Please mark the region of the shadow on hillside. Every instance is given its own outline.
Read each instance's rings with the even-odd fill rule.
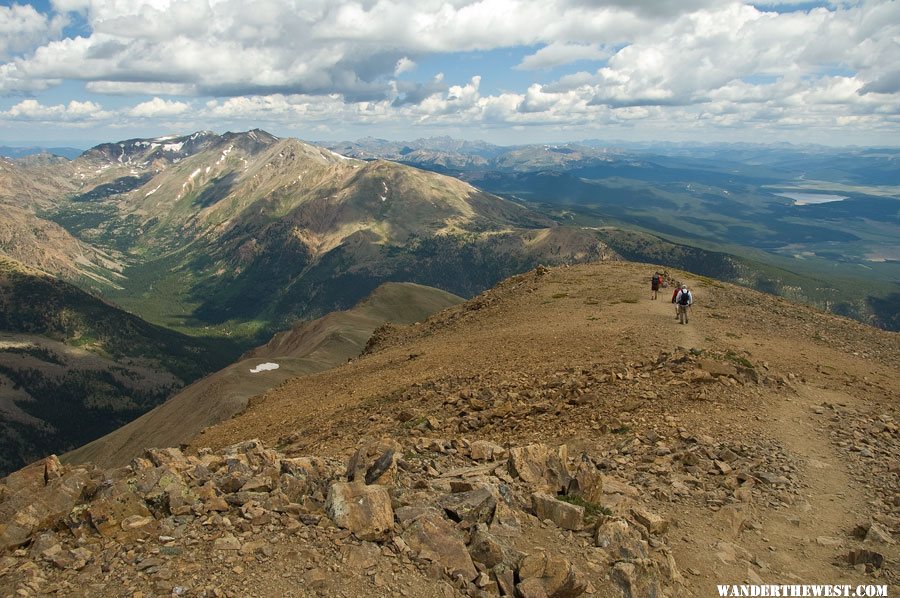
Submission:
[[[896,332],[900,331],[900,292],[894,292],[884,297],[868,296],[868,303],[874,314],[876,319],[875,325],[890,331]]]
[[[213,179],[202,193],[195,199],[193,203],[202,207],[207,207],[213,205],[228,196],[235,185],[238,173],[232,172]]]

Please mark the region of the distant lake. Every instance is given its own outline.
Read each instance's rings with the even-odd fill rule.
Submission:
[[[832,194],[806,193],[799,192],[783,192],[774,194],[794,200],[794,205],[802,205],[819,204],[840,201],[847,199],[849,197]]]

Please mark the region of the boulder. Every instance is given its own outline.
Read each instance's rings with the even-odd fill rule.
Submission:
[[[506,450],[501,446],[491,442],[482,440],[478,440],[471,443],[469,448],[470,456],[473,460],[480,461],[489,461],[501,459],[506,455]]]
[[[56,455],[51,455],[10,474],[0,482],[8,497],[24,491],[36,491],[62,476],[63,467]]]
[[[545,596],[549,598],[574,598],[584,593],[587,588],[587,582],[583,575],[570,563],[562,557],[552,556],[540,552],[535,554],[527,555],[521,559],[518,571],[520,582],[516,587],[518,593],[522,596],[536,597]]]
[[[61,569],[80,570],[84,568],[92,558],[93,554],[89,549],[82,547],[69,550],[65,550],[61,549],[48,551],[45,557],[56,566]]]
[[[157,467],[165,465],[175,467],[186,465],[186,459],[181,450],[177,448],[166,448],[162,449],[147,449],[143,456]]]
[[[329,466],[324,459],[312,457],[295,457],[293,458],[282,458],[280,461],[280,468],[282,473],[317,481],[325,479],[330,476]]]
[[[393,439],[386,439],[368,442],[359,448],[350,459],[346,474],[347,480],[351,482],[363,482],[367,484],[393,485],[396,481],[397,469],[397,462],[400,456],[402,449],[401,445]]]
[[[477,489],[466,492],[451,493],[440,498],[437,502],[450,518],[456,521],[469,521],[475,523],[486,523],[490,524],[493,520],[497,505],[497,500],[489,487],[482,487]]]
[[[157,518],[161,519],[169,515],[179,515],[191,512],[191,506],[199,501],[191,486],[178,471],[169,465],[161,465],[154,472],[155,483],[145,492],[144,497],[150,509]],[[138,485],[139,492],[142,486]]]
[[[664,533],[668,528],[668,521],[646,509],[638,507],[632,507],[631,513],[635,521],[643,525],[652,534],[658,535]]]
[[[515,596],[515,573],[514,569],[504,564],[494,567],[493,571],[494,577],[502,594],[506,596]]]
[[[241,543],[238,538],[231,534],[227,534],[216,539],[213,544],[213,550],[230,551],[240,551],[241,547]]]
[[[489,568],[493,568],[507,561],[506,554],[503,547],[498,541],[487,529],[485,525],[478,525],[472,533],[468,548],[470,555],[474,561],[482,564]]]
[[[877,523],[872,523],[865,534],[864,541],[869,543],[893,545],[895,542],[890,533]]]
[[[265,469],[277,469],[279,465],[278,453],[272,449],[267,449],[259,439],[253,439],[232,445],[223,449],[223,455],[227,458],[237,458],[244,462],[254,471],[259,472]]]
[[[69,514],[79,501],[83,490],[91,481],[87,469],[76,469],[48,481],[45,485],[37,486],[37,479],[44,477],[45,466],[39,466],[26,476],[20,477],[17,492],[7,497],[0,506],[0,550],[11,549],[25,543],[36,532],[55,527]],[[31,476],[36,471],[39,475]]]
[[[554,494],[564,491],[568,488],[571,477],[566,465],[567,459],[567,449],[565,445],[561,445],[556,450],[542,444],[533,444],[522,447],[511,448],[509,452],[508,467],[511,475],[538,489],[547,490]]]
[[[402,534],[402,538],[412,551],[419,559],[429,561],[437,564],[443,568],[451,579],[461,578],[468,582],[474,580],[478,573],[460,533],[444,518],[434,514],[425,514],[416,519]]]
[[[108,489],[104,490],[103,495],[88,504],[85,513],[93,526],[99,534],[105,537],[114,537],[122,535],[125,530],[123,523],[133,517],[144,518],[149,518],[151,514],[142,498],[131,490],[125,482],[119,482]]]
[[[385,487],[377,485],[369,486],[361,482],[335,482],[330,486],[325,507],[327,513],[337,526],[351,531],[359,538],[365,540],[375,540],[382,539],[393,529],[394,517],[390,497]]]
[[[699,368],[715,377],[721,377],[725,376],[736,377],[738,372],[736,367],[729,363],[721,362],[709,359],[703,358],[699,360]]]
[[[549,520],[562,529],[573,530],[581,530],[584,524],[584,507],[567,503],[547,494],[536,492],[531,495],[532,511],[541,520]]]
[[[540,579],[536,578],[531,578],[521,581],[516,587],[516,595],[522,598],[548,598],[548,595]]]
[[[610,555],[611,560],[617,561],[619,560],[630,561],[638,559],[645,559],[649,557],[649,546],[642,538],[638,531],[623,520],[611,520],[598,527],[595,539],[596,546],[605,549]]]
[[[648,596],[659,596],[661,592],[659,580],[653,561],[631,562],[622,561],[615,563],[609,576],[620,589],[625,598],[642,598]]]

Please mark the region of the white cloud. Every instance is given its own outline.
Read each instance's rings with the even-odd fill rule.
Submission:
[[[535,53],[525,57],[515,68],[522,70],[531,70],[546,69],[582,60],[591,60],[598,61],[606,59],[610,56],[609,52],[590,44],[562,43],[554,42],[540,49]]]
[[[147,118],[170,117],[183,114],[190,109],[190,104],[178,101],[170,101],[164,100],[158,97],[154,97],[153,99],[139,104],[130,109],[127,113],[131,116],[141,118]]]
[[[0,113],[0,117],[10,120],[16,120],[52,123],[84,123],[109,118],[111,113],[103,110],[101,106],[91,101],[82,102],[73,100],[67,104],[49,105],[44,105],[33,99],[27,99],[16,104],[6,111]]]
[[[90,81],[85,84],[86,90],[93,93],[108,95],[152,95],[156,96],[161,95],[191,96],[196,94],[195,86],[188,84],[158,83],[139,83],[124,81]]]
[[[154,98],[115,113],[118,119],[174,118],[214,128],[219,121],[282,123],[409,123],[472,126],[540,124],[559,127],[604,126],[608,124],[663,126],[670,122],[729,127],[823,126],[895,127],[900,91],[900,1],[864,0],[812,9],[768,11],[737,0],[454,0],[260,0],[250,3],[239,0],[52,0],[57,12],[78,11],[90,31],[84,37],[56,39],[63,16],[49,18],[29,8],[0,9],[0,52],[15,53],[16,58],[0,58],[0,93],[37,92],[65,80],[84,81],[89,92],[120,95],[139,94]],[[500,91],[495,64],[471,61],[472,71],[451,82],[425,71],[431,54],[526,47],[539,48],[519,62],[518,69],[539,71],[522,87]],[[550,81],[542,81],[541,70],[581,60],[605,61],[604,65]],[[196,111],[182,99],[187,96],[215,98]],[[72,118],[73,113],[46,108],[44,118]]]
[[[408,72],[414,70],[416,66],[416,63],[407,57],[401,57],[397,62],[394,69],[393,73],[395,77],[405,72]]]
[[[30,5],[13,4],[12,6],[0,6],[0,59],[9,57],[20,53],[27,52],[50,39],[59,35],[65,23],[65,18],[61,16],[50,18],[38,12]]]

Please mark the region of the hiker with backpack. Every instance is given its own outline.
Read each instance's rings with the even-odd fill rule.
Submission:
[[[673,296],[673,301],[676,305],[676,318],[683,324],[688,324],[688,309],[694,300],[691,292],[686,285],[682,285]]]
[[[662,284],[662,275],[657,271],[651,279],[651,300],[656,300],[658,297],[658,293],[659,289]]]

